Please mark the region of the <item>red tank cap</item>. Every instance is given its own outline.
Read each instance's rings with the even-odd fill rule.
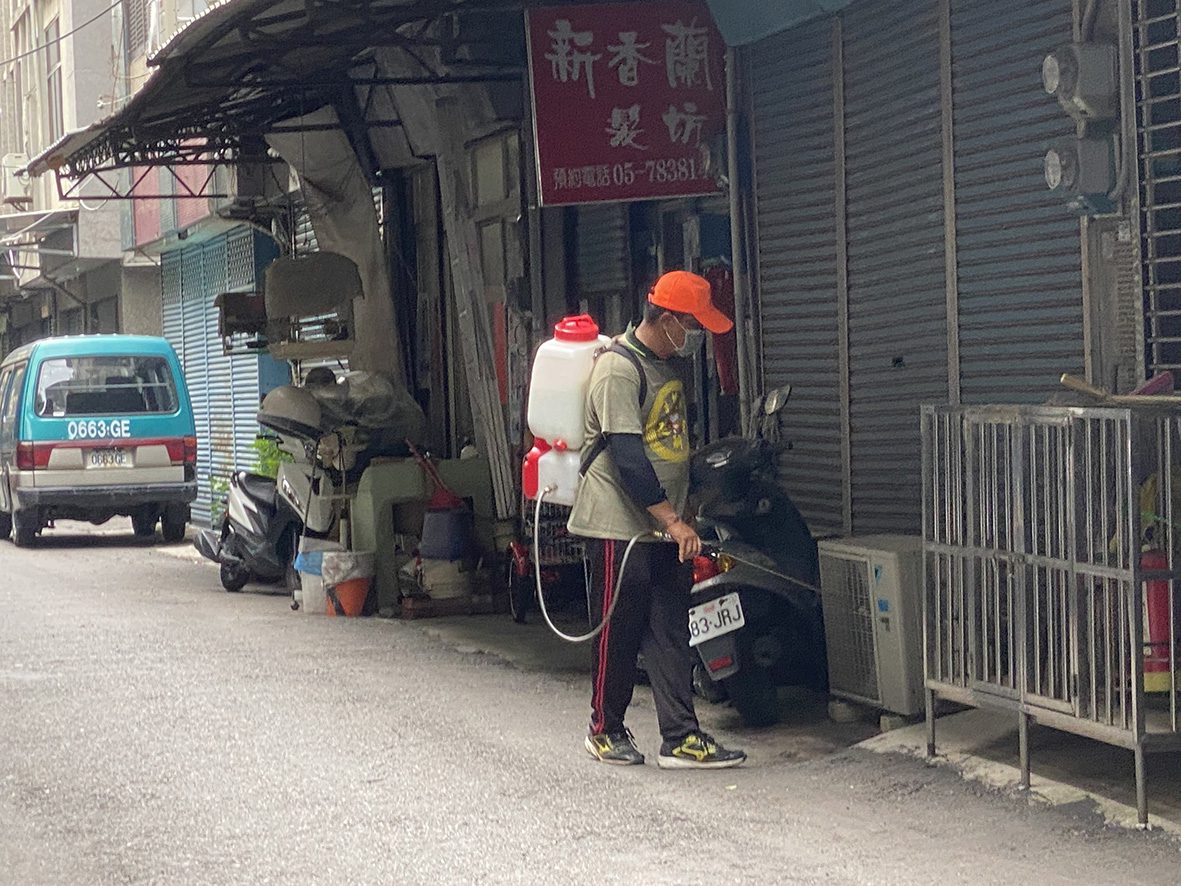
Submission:
[[[556,339],[564,341],[595,341],[599,334],[599,328],[590,315],[584,314],[582,315],[565,317],[555,325],[554,330]]]

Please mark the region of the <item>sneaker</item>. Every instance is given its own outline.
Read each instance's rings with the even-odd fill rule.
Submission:
[[[610,734],[603,733],[588,735],[585,740],[585,747],[589,754],[600,762],[616,765],[643,765],[645,761],[643,754],[636,748],[634,738],[628,730]]]
[[[696,732],[675,743],[666,741],[662,744],[657,762],[659,767],[665,769],[719,769],[740,766],[746,759],[745,751],[726,749],[708,734]]]

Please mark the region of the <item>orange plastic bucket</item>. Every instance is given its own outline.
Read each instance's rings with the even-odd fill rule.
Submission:
[[[334,616],[341,614],[347,617],[359,617],[362,613],[370,589],[372,578],[363,577],[344,581],[334,586],[328,597],[326,608],[327,615]],[[339,613],[333,601],[334,596],[344,613]]]

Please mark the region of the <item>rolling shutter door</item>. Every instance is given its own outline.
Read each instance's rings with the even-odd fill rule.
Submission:
[[[1181,72],[1181,8],[1176,0],[1139,0],[1133,3],[1135,65],[1137,77],[1136,101],[1138,141],[1141,241],[1142,303],[1138,292],[1134,300],[1143,304],[1148,368],[1150,373],[1181,371]]]
[[[230,409],[233,444],[233,467],[237,470],[252,470],[257,462],[255,443],[259,430],[257,415],[260,404],[259,360],[268,358],[255,355],[223,357],[228,363],[232,393]],[[256,288],[256,233],[249,229],[239,229],[228,234],[226,240],[226,273],[225,288],[215,290],[214,295],[223,291],[249,292]],[[216,312],[211,315],[216,337]]]
[[[580,206],[577,211],[577,241],[576,264],[579,297],[587,302],[589,310],[605,333],[620,333],[636,309],[631,291],[629,228],[629,211],[626,203]]]
[[[815,533],[839,531],[842,525],[842,460],[837,309],[836,191],[834,145],[834,110],[830,23],[824,20],[763,40],[750,49],[749,66],[753,105],[753,147],[756,169],[757,274],[764,387],[793,384],[793,397],[783,415],[785,434],[795,445],[782,459],[783,482]]]
[[[1041,162],[1046,149],[1059,138],[1073,135],[1073,123],[1042,89],[1038,70],[1045,53],[1072,37],[1071,0],[951,0],[959,317],[962,399],[964,403],[1041,402],[1057,389],[1060,373],[1083,369],[1084,353],[1079,222],[1045,186]]]
[[[183,351],[183,315],[181,295],[181,262],[179,253],[173,252],[162,255],[161,281],[162,285],[162,334],[180,356]]]
[[[218,239],[206,245],[201,252],[204,269],[204,288],[198,297],[204,301],[204,308],[201,312],[207,349],[207,367],[210,461],[209,465],[210,483],[209,494],[211,511],[215,512],[220,507],[219,488],[227,481],[235,467],[235,440],[233,416],[234,396],[231,359],[222,354],[216,327],[216,312],[213,307],[213,300],[217,293],[225,291],[227,279],[227,253],[225,239]]]
[[[216,295],[231,288],[250,289],[254,283],[254,236],[252,231],[242,231],[181,251],[168,253],[163,256],[163,332],[179,354],[192,401],[198,444],[197,473],[199,498],[191,505],[194,523],[209,526],[220,506],[225,482],[234,470],[253,468],[256,460],[254,444],[259,395],[259,356],[250,354],[233,357],[224,356],[217,328]]]
[[[176,254],[181,267],[181,296],[182,348],[180,354],[191,397],[198,444],[197,461],[198,496],[192,505],[193,521],[200,525],[209,525],[211,514],[210,475],[211,454],[210,401],[210,384],[208,358],[210,343],[207,339],[206,306],[204,302],[204,272],[202,247],[195,247]]]
[[[853,6],[845,16],[843,46],[849,349],[851,490],[854,534],[918,531],[921,525],[921,450],[919,432],[919,404],[947,400],[948,386],[938,19],[936,3],[921,8],[879,0]]]
[[[313,229],[309,213],[301,202],[294,211],[295,218],[294,245],[294,255],[299,256],[306,255],[319,250],[317,239]]]

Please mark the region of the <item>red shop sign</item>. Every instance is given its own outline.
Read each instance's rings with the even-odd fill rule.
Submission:
[[[701,195],[719,191],[715,171],[710,168],[710,141],[725,131],[725,61],[723,40],[705,3],[655,0],[651,2],[566,6],[528,11],[530,73],[536,134],[537,163],[542,204],[549,206]]]

